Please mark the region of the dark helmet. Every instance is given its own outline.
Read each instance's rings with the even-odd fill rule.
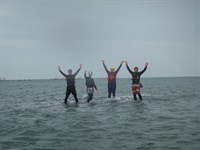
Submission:
[[[71,74],[72,74],[72,69],[68,69],[68,73]]]

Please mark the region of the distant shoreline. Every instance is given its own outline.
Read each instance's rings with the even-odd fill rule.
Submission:
[[[65,80],[65,78],[57,78],[43,79],[7,79],[3,78],[5,79],[0,79],[0,81],[27,81],[42,80]],[[162,79],[167,78],[200,78],[200,76],[180,76],[178,77],[142,77],[142,79],[157,79],[164,78]],[[95,78],[94,76],[94,79],[107,79],[107,77],[97,77]],[[131,79],[131,77],[126,78],[122,78],[118,77],[117,79]],[[80,78],[76,78],[76,80],[85,79],[82,77],[78,77]]]

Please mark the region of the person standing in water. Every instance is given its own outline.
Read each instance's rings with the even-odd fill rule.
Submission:
[[[88,96],[87,102],[89,102],[93,99],[94,87],[97,91],[97,88],[94,82],[94,78],[93,80],[92,75],[93,74],[90,70],[88,73],[88,76],[86,76],[86,70],[84,76],[86,80],[86,87],[88,88],[86,88]]]
[[[111,93],[113,96],[113,98],[115,98],[116,86],[116,78],[117,74],[119,71],[123,63],[123,60],[116,71],[115,72],[115,68],[114,67],[110,68],[110,71],[108,70],[105,64],[105,62],[106,61],[102,60],[103,65],[105,70],[106,70],[108,77],[108,98],[111,98]]]
[[[75,82],[75,76],[78,74],[82,67],[82,64],[80,64],[80,68],[73,74],[72,73],[72,69],[70,69],[68,70],[68,74],[66,74],[61,71],[61,67],[59,65],[58,68],[59,72],[65,77],[67,82],[66,95],[64,101],[65,104],[67,104],[67,101],[70,94],[72,93],[73,97],[74,96],[76,103],[78,103],[77,92],[76,93]]]
[[[132,76],[132,89],[134,100],[137,100],[137,96],[135,95],[138,95],[140,100],[142,100],[142,96],[140,92],[141,83],[140,82],[140,76],[146,71],[148,64],[147,62],[145,65],[145,67],[142,71],[138,72],[139,68],[138,70],[138,67],[134,67],[134,72],[132,71],[131,70],[128,65],[128,63],[129,62],[125,61],[126,66],[129,72]]]

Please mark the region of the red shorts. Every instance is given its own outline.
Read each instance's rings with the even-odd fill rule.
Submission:
[[[132,90],[133,94],[140,94],[140,83],[136,84],[132,84]]]

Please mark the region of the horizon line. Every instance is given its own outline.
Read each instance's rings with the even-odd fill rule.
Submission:
[[[40,78],[36,79],[32,78],[28,79],[12,79],[0,78],[0,81],[20,81],[35,80],[67,80],[64,78]],[[196,77],[200,77],[200,75],[198,76],[167,76],[153,77],[142,77],[143,79],[158,78],[185,78]],[[107,77],[95,77],[92,79],[107,79]],[[131,79],[131,77],[119,77],[116,79]],[[82,79],[86,79],[83,77],[78,77],[76,78],[77,80]]]

